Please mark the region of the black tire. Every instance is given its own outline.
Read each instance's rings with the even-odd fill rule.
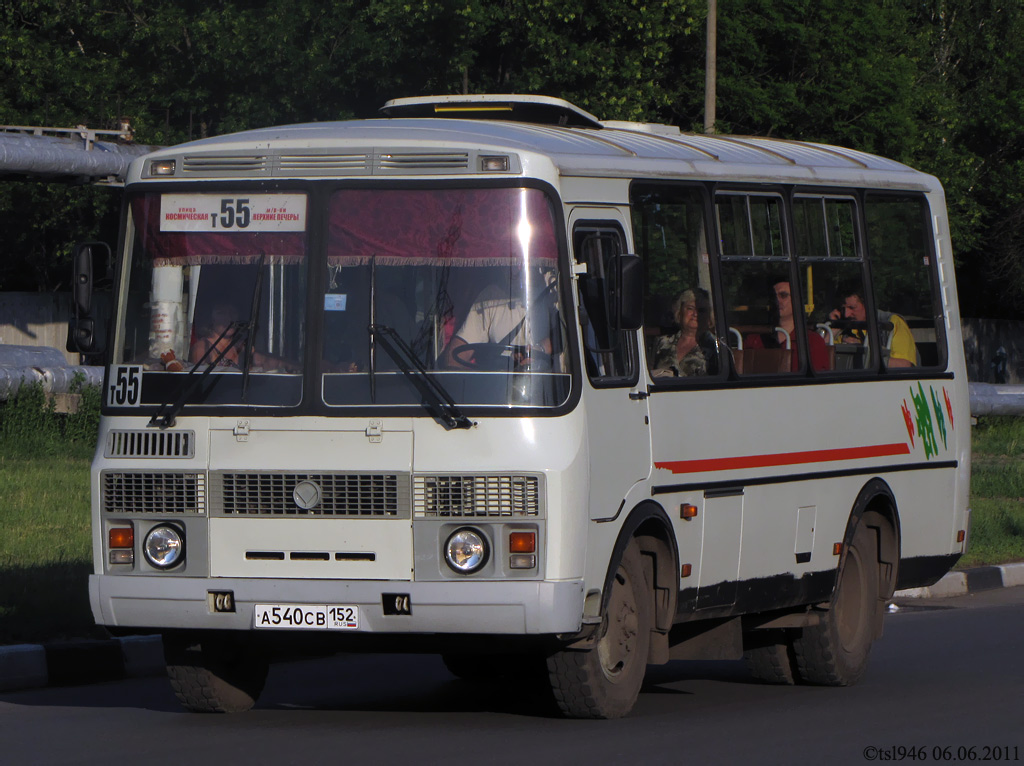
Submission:
[[[781,635],[771,643],[746,650],[744,655],[751,673],[755,679],[771,684],[780,685],[794,685],[798,679],[796,671],[796,660],[791,640]]]
[[[588,650],[562,650],[549,657],[547,664],[549,681],[558,707],[565,716],[573,718],[617,718],[627,715],[634,706],[644,678],[649,652],[653,605],[652,590],[646,579],[638,545],[634,541],[629,544],[614,575],[599,638]]]
[[[247,711],[253,707],[263,689],[269,668],[266,655],[254,650],[248,642],[208,638],[193,640],[165,636],[164,643],[167,672],[174,693],[184,708],[192,712],[205,713],[234,713]]]
[[[793,640],[799,678],[808,683],[832,686],[845,686],[855,684],[862,677],[866,667],[871,645],[876,634],[881,614],[879,607],[879,576],[877,531],[862,522],[858,525],[846,554],[832,599],[819,625],[803,629],[802,634]]]

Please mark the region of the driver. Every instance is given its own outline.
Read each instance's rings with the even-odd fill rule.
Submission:
[[[493,345],[495,352],[509,358],[512,370],[530,368],[532,355],[539,352],[550,358],[552,348],[549,312],[543,309],[548,304],[545,300],[530,313],[523,301],[524,290],[490,284],[481,291],[469,311],[462,325],[453,336],[444,354],[444,364],[451,369],[487,369],[487,365],[477,355],[483,350],[476,347],[482,344]],[[474,346],[460,352],[459,347]]]

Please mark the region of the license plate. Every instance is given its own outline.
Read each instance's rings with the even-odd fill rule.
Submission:
[[[351,605],[309,605],[287,604],[257,604],[254,608],[254,628],[310,630],[358,630],[358,607]]]

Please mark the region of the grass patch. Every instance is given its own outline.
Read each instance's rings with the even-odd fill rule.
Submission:
[[[957,568],[967,568],[975,566],[1005,563],[1024,560],[1024,504],[1018,500],[1010,502],[1003,498],[975,498],[972,504],[972,514],[971,533],[968,552],[959,560]]]
[[[9,458],[0,456],[0,496],[3,500],[3,512],[0,516],[0,643],[17,643],[89,635],[93,629],[87,589],[87,576],[92,571],[89,500],[89,459],[67,458],[57,461],[50,457]]]
[[[957,568],[1024,561],[1024,418],[1006,417],[981,417],[972,431],[971,531],[968,550],[958,563]]]
[[[76,414],[57,413],[40,386],[23,386],[14,397],[0,404],[0,644],[42,641],[93,635],[95,630],[88,601],[87,578],[92,569],[91,557],[89,467],[96,440],[99,415],[99,388],[79,386],[80,405]]]

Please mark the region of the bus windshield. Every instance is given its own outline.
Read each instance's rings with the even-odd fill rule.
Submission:
[[[558,249],[552,208],[546,196],[537,189],[344,189],[330,197],[324,296],[323,369],[323,399],[330,406],[414,403],[420,396],[394,351],[366,328],[373,326],[398,338],[403,350],[460,404],[552,406],[564,401],[569,393],[565,323],[558,277]]]
[[[422,404],[424,376],[456,404],[474,406],[557,406],[569,397],[566,324],[558,268],[558,242],[552,204],[541,190],[516,188],[358,188],[312,196],[304,192],[141,192],[130,197],[129,264],[124,278],[113,363],[142,367],[142,404],[229,405],[296,407],[309,397],[333,408]],[[311,212],[311,199],[324,199],[327,210]],[[310,237],[309,220],[316,220],[324,236]]]

